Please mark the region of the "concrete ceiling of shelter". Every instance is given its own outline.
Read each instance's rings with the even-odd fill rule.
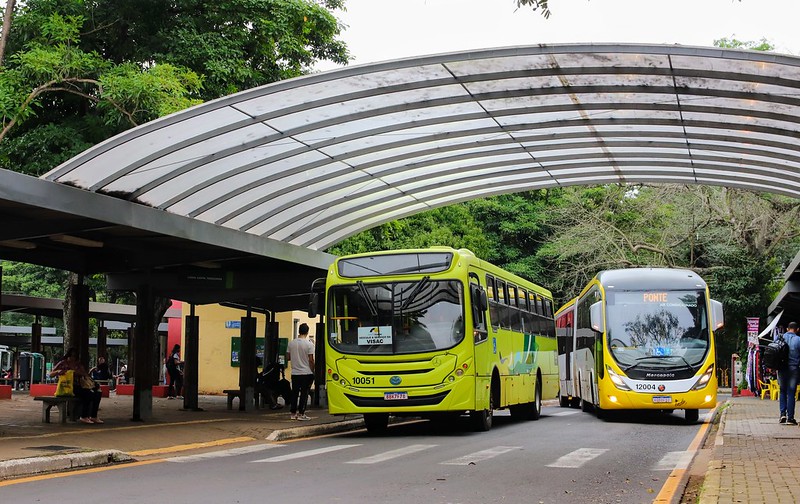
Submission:
[[[301,309],[307,306],[307,296],[314,280],[325,275],[333,256],[269,239],[251,235],[103,195],[5,170],[0,170],[0,258],[52,267],[85,274],[108,273],[110,287],[122,290],[135,290],[142,285],[151,285],[155,294],[197,304],[235,301],[275,311]],[[3,310],[14,308],[0,300]]]
[[[341,69],[280,82],[225,97],[135,128],[84,152],[43,176],[47,179],[118,197],[223,227],[320,251],[360,231],[432,208],[496,194],[577,184],[656,182],[723,185],[800,197],[800,58],[763,52],[666,45],[576,44],[502,48],[420,57]]]
[[[720,185],[800,196],[800,58],[761,52],[663,45],[576,44],[503,48],[429,56],[346,68],[271,84],[207,103],[134,128],[88,150],[42,177],[41,183],[57,182],[58,190],[38,187],[22,194],[0,181],[0,217],[14,216],[12,232],[0,225],[0,257],[41,263],[76,271],[161,272],[160,285],[184,295],[213,302],[196,288],[207,271],[206,283],[230,282],[214,272],[235,271],[286,271],[277,281],[267,274],[236,294],[252,296],[271,288],[270,298],[300,294],[293,287],[321,274],[333,258],[320,252],[347,237],[386,222],[438,207],[490,195],[578,184],[657,182]],[[80,245],[56,242],[55,233],[88,239]],[[120,243],[103,251],[92,249],[92,243]],[[225,292],[206,285],[214,295]],[[25,242],[42,248],[25,249]]]

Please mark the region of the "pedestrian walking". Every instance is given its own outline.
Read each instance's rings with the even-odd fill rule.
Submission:
[[[176,344],[165,361],[167,371],[169,378],[168,399],[175,399],[176,396],[182,399],[183,377],[183,362],[180,357],[180,345]]]
[[[305,414],[310,388],[314,379],[314,346],[308,339],[309,326],[305,323],[299,325],[299,333],[297,338],[289,342],[286,357],[287,362],[291,362],[291,395],[290,410],[292,419],[304,421],[311,419]]]
[[[776,337],[782,337],[789,347],[789,355],[788,362],[778,371],[780,419],[778,423],[789,425],[798,425],[795,415],[796,397],[796,391],[798,383],[798,366],[800,366],[800,335],[797,334],[798,326],[797,322],[790,322],[787,327],[787,331],[781,336]]]

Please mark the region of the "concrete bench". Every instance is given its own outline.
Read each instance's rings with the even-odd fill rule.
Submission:
[[[42,419],[42,423],[50,423],[50,410],[55,406],[58,410],[60,423],[65,423],[68,415],[72,421],[77,421],[79,415],[80,399],[76,397],[36,396],[34,400],[43,402]]]

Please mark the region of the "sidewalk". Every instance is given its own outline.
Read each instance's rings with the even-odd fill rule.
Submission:
[[[766,504],[797,504],[800,500],[800,427],[779,424],[779,407],[777,401],[763,400],[756,397],[733,397],[724,404],[718,431],[713,439],[714,445],[699,500],[700,504],[727,504],[731,503]]]
[[[333,417],[324,409],[309,409],[310,422],[291,421],[288,410],[227,411],[225,396],[200,396],[199,405],[204,411],[183,411],[181,400],[153,399],[153,419],[146,422],[131,422],[132,396],[112,396],[102,400],[100,416],[107,423],[100,425],[41,423],[41,405],[23,391],[13,393],[12,400],[0,400],[0,480],[73,467],[162,457],[191,450],[214,449],[229,445],[233,447],[270,440],[275,441],[362,428],[361,416]],[[761,503],[776,504],[800,503],[800,427],[778,424],[778,402],[751,397],[734,397],[720,405],[718,430],[704,443],[711,455],[696,458],[694,463],[707,464],[707,468],[694,466],[692,472],[705,474],[699,504]]]
[[[11,400],[0,400],[0,480],[40,473],[119,461],[140,460],[193,450],[212,449],[228,445],[232,447],[267,440],[276,441],[355,429],[363,427],[361,415],[335,417],[328,414],[326,409],[307,409],[311,421],[290,420],[288,407],[278,410],[261,409],[248,412],[238,411],[238,400],[234,400],[234,410],[227,410],[226,396],[199,396],[198,406],[204,411],[183,411],[183,400],[153,399],[153,418],[145,422],[132,422],[133,396],[118,396],[113,392],[101,402],[99,416],[105,423],[101,425],[86,425],[69,421],[65,424],[56,423],[58,416],[53,409],[50,424],[41,422],[42,406],[24,391],[14,391]]]

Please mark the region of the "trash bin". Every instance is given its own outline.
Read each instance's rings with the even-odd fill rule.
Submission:
[[[32,361],[31,379],[31,383],[39,384],[40,383],[45,383],[45,379],[46,375],[45,370],[45,358],[43,354],[39,353],[31,353]]]
[[[18,384],[17,388],[22,391],[25,387],[25,382],[30,383],[32,377],[33,355],[29,352],[20,352],[18,359],[18,377],[21,381]]]

